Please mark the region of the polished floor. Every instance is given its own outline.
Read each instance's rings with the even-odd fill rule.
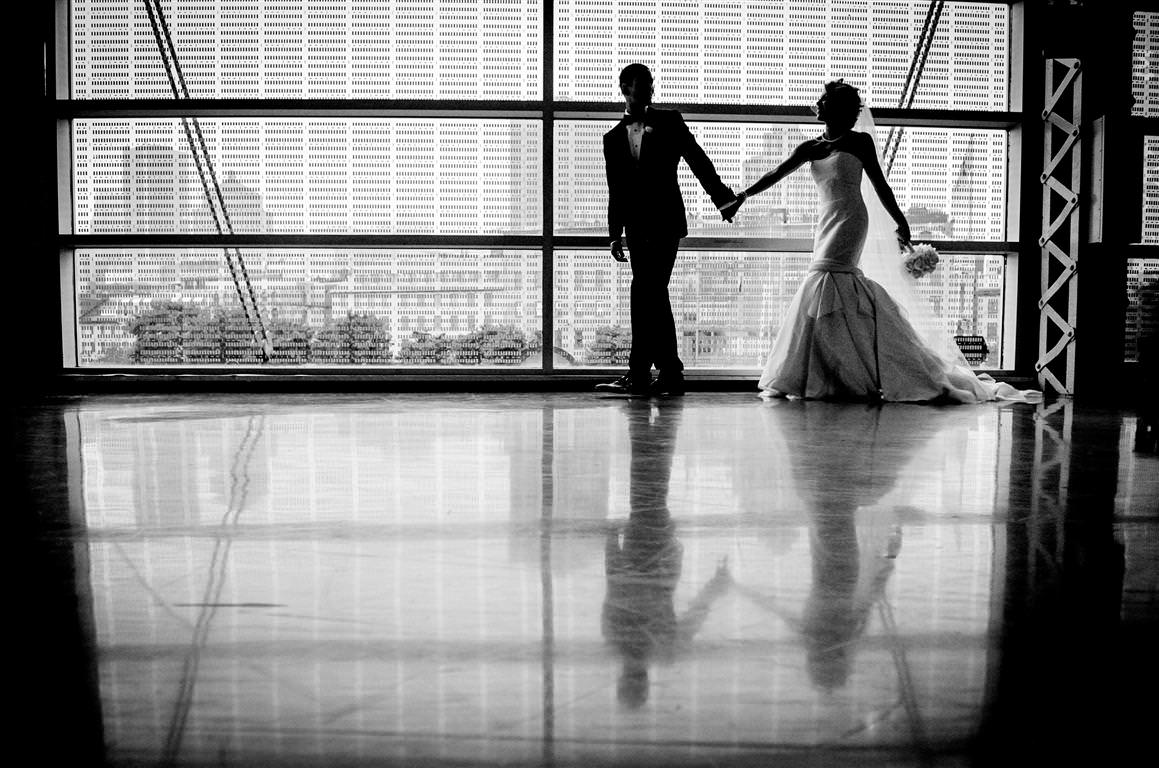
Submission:
[[[700,393],[664,400],[616,399],[576,393],[482,394],[96,396],[46,399],[14,410],[17,574],[14,668],[25,689],[6,691],[21,713],[16,738],[48,765],[267,766],[924,766],[1053,765],[1080,757],[1107,766],[1148,764],[1133,754],[1159,724],[1155,673],[1159,638],[1159,454],[1134,449],[1138,421],[1131,410],[1084,408],[1067,401],[970,406],[854,405],[761,400],[747,393]]]

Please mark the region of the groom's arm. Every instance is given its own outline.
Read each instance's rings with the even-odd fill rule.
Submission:
[[[732,578],[728,570],[727,557],[719,563],[715,574],[710,580],[693,599],[682,617],[677,621],[677,641],[684,645],[688,645],[693,637],[699,630],[708,617],[711,605],[719,596],[725,592],[732,583]]]
[[[623,235],[625,223],[623,219],[623,204],[621,199],[623,194],[623,186],[620,180],[620,171],[617,167],[614,158],[614,153],[611,147],[609,137],[605,135],[603,142],[603,148],[608,191],[608,233],[610,243],[619,240]]]
[[[731,188],[722,182],[712,162],[696,140],[679,113],[674,113],[677,134],[681,155],[715,205],[720,208],[733,200],[735,196]]]

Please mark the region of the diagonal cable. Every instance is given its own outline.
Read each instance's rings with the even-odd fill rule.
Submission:
[[[906,109],[911,108],[925,67],[929,52],[944,5],[944,0],[932,0],[928,9],[913,57],[910,62],[909,68],[897,108]],[[884,173],[888,177],[904,134],[904,126],[892,126],[887,136],[883,153]]]
[[[233,226],[198,118],[181,117],[181,119],[203,190],[218,234],[234,234]],[[265,361],[269,362],[272,347],[249,275],[239,249],[223,249],[244,315]],[[174,98],[191,98],[166,19],[159,0],[144,0],[150,23]],[[248,304],[242,288],[243,280],[249,299]]]

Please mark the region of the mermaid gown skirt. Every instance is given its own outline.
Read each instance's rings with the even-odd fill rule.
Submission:
[[[858,267],[868,230],[868,217],[861,191],[862,164],[854,155],[837,150],[823,160],[812,161],[810,168],[819,191],[819,220],[815,231],[814,262],[792,301],[759,380],[759,387],[768,394],[815,399],[859,399],[905,402],[946,401],[968,403],[1020,397],[1018,390],[947,360],[928,347],[897,304],[879,284],[864,276]]]

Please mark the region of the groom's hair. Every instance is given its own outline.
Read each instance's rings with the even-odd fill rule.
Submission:
[[[634,81],[638,79],[648,82],[653,82],[653,77],[651,72],[647,66],[641,63],[633,63],[626,66],[621,72],[619,78],[619,82],[621,86],[629,85]]]
[[[857,88],[844,82],[842,78],[825,84],[824,88],[825,92],[818,104],[820,108],[819,116],[825,119],[854,122],[862,108],[862,102]]]

